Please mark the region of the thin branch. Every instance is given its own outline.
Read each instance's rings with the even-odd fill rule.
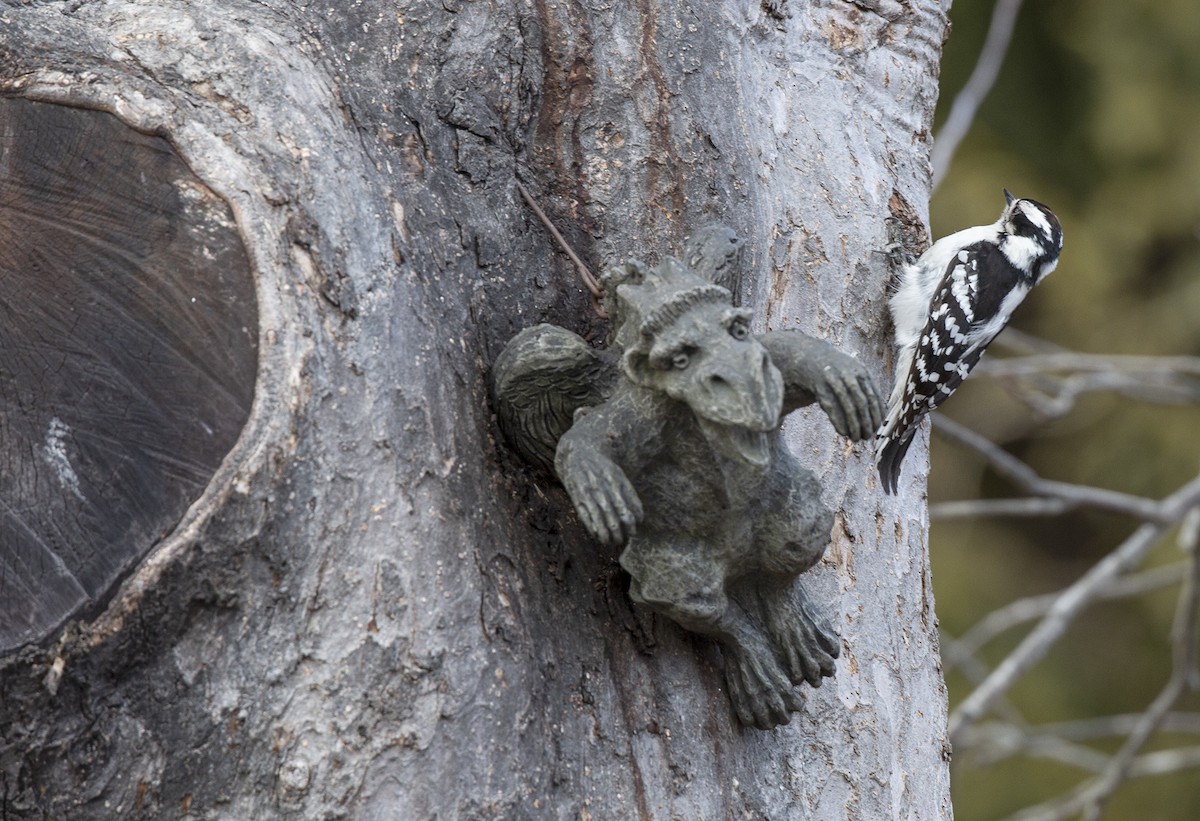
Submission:
[[[1016,814],[1009,821],[1061,821],[1081,815],[1087,821],[1097,821],[1120,785],[1133,778],[1200,768],[1200,746],[1143,752],[1158,732],[1200,733],[1200,714],[1171,712],[1187,691],[1200,689],[1197,640],[1200,635],[1200,476],[1161,501],[1117,492],[1043,479],[1036,471],[992,442],[943,418],[934,417],[936,431],[981,455],[995,470],[1033,498],[958,501],[931,506],[931,517],[945,518],[988,515],[1031,516],[1055,515],[1081,506],[1136,516],[1142,526],[1075,583],[1059,593],[1022,599],[989,614],[958,640],[943,640],[945,669],[958,667],[979,685],[949,717],[949,739],[985,766],[1018,754],[1057,761],[1095,773],[1067,793]],[[1041,660],[1087,607],[1098,600],[1137,595],[1181,582],[1172,634],[1172,672],[1143,713],[1030,728],[1006,697],[1013,684]],[[980,371],[1008,383],[1031,407],[1048,416],[1065,415],[1085,393],[1107,390],[1148,402],[1200,403],[1200,357],[1103,356],[1074,352],[1019,333],[1005,334],[1004,345],[1024,355],[989,362]],[[997,668],[980,681],[979,674],[987,669],[977,653],[989,642],[1014,626],[1040,618],[1039,622]],[[1181,523],[1177,539],[1189,560],[1132,574],[1168,528]],[[1081,742],[1124,735],[1120,750],[1110,756]],[[981,718],[990,712],[1008,719],[981,725]]]
[[[1090,792],[1084,815],[1085,821],[1096,821],[1113,793],[1129,775],[1134,764],[1135,757],[1148,742],[1172,707],[1188,689],[1196,668],[1196,645],[1200,604],[1200,553],[1192,551],[1190,572],[1184,581],[1184,588],[1181,592],[1172,629],[1173,666],[1171,675],[1159,694],[1147,709],[1124,744]]]
[[[1049,613],[1064,591],[1020,599],[990,613],[957,639],[943,642],[943,662],[947,672],[957,667],[965,657],[973,657],[984,646],[1003,633],[1019,625],[1042,617]],[[1179,583],[1184,577],[1190,562],[1178,562],[1115,579],[1107,588],[1097,591],[1096,601],[1131,597]]]
[[[989,350],[1009,350],[1021,355],[1064,353],[1072,353],[1069,349],[1055,343],[1013,327],[1006,327],[1005,331],[989,346]]]
[[[1115,550],[1099,562],[1059,596],[1046,615],[1012,653],[1007,656],[986,681],[973,691],[949,718],[949,736],[953,743],[965,729],[978,723],[994,702],[1049,651],[1050,647],[1064,634],[1078,615],[1120,576],[1139,564],[1171,523],[1182,519],[1190,509],[1200,503],[1200,476],[1162,501],[1156,514],[1142,525]]]
[[[1031,727],[1021,712],[1006,696],[1002,696],[992,705],[991,710],[1006,722],[1006,726],[1010,727],[1015,732],[1025,732]],[[958,669],[975,687],[985,681],[992,671],[977,655],[965,655],[959,659]]]
[[[1017,754],[1054,761],[1094,773],[1102,773],[1111,763],[1112,757],[1085,746],[1071,743],[1051,735],[1037,735],[1027,736],[1018,729],[1003,725],[999,727],[989,725],[985,728],[977,728],[980,737],[971,741],[979,746],[994,746],[985,757],[985,764],[991,765]],[[1161,775],[1185,769],[1200,768],[1200,745],[1153,752],[1141,755],[1132,760],[1127,778],[1134,778]],[[1051,816],[1056,818],[1069,817],[1080,812],[1091,781],[1079,786],[1068,794],[1041,806],[1053,805],[1062,815]],[[1030,815],[1044,821],[1050,816]]]
[[[1111,392],[1144,402],[1162,404],[1194,404],[1200,400],[1200,357],[1107,356],[1059,351],[1054,353],[991,360],[980,365],[979,373],[1012,383],[1017,394],[1042,417],[1058,418],[1072,410],[1079,398],[1088,393]]]
[[[1071,743],[1066,739],[1047,733],[1032,732],[1006,722],[990,722],[973,728],[960,745],[955,746],[956,754],[966,751],[974,757],[978,755],[983,765],[988,766],[1016,755],[1024,755],[1054,760],[1093,773],[1102,772],[1109,761],[1109,756],[1083,745]]]
[[[1200,747],[1191,747],[1159,751],[1143,755],[1134,760],[1129,772],[1129,777],[1140,777],[1166,774],[1185,769],[1200,768]]]
[[[934,503],[929,506],[929,515],[931,520],[944,520],[962,518],[976,518],[988,516],[1007,516],[1020,517],[1053,516],[1067,512],[1077,506],[1060,499],[1034,498],[1019,498],[1015,499],[988,499],[968,500]]]
[[[1045,734],[1075,741],[1087,741],[1129,735],[1137,722],[1142,717],[1143,713],[1130,713],[1094,718],[1040,725],[1033,732],[1037,734]],[[1183,734],[1200,734],[1200,713],[1167,713],[1160,727],[1160,731]]]
[[[1165,378],[1186,374],[1200,377],[1200,357],[1178,356],[1099,355],[1067,351],[1054,352],[987,360],[980,363],[979,372],[1002,377],[1018,377],[1051,372],[1072,372],[1117,373]]]
[[[1081,747],[1081,743],[1119,737],[1128,737],[1143,718],[1144,713],[1130,713],[1029,727],[1006,720],[981,723],[966,733],[955,753],[972,753],[975,748],[987,747],[986,761],[989,765],[1020,754],[1037,755],[1053,742],[1078,742],[1070,745],[1072,751],[1091,748]],[[1162,718],[1159,731],[1180,734],[1200,735],[1200,713],[1169,712]],[[1085,758],[1073,752],[1065,757],[1053,749],[1048,756],[1064,761],[1074,756],[1077,766],[1100,773],[1109,760],[1108,755],[1083,763]]]
[[[1185,748],[1148,753],[1135,759],[1128,774],[1130,778],[1164,775],[1183,770],[1200,768],[1200,747]],[[1024,809],[1008,817],[1005,821],[1065,821],[1078,815],[1085,801],[1088,788],[1092,782],[1088,781],[1078,786],[1069,792],[1044,803]]]
[[[1060,499],[1070,508],[1087,507],[1132,516],[1144,521],[1162,523],[1174,520],[1164,519],[1162,505],[1156,500],[1105,489],[1043,479],[1033,469],[985,438],[939,414],[933,414],[934,430],[945,437],[982,455],[996,471],[1032,496]]]
[[[1166,724],[1170,708],[1188,688],[1196,667],[1196,644],[1200,611],[1200,559],[1193,553],[1190,570],[1178,603],[1172,632],[1173,668],[1170,678],[1147,710],[1137,717],[1125,743],[1097,778],[1084,782],[1071,791],[1048,802],[1023,810],[1007,821],[1064,821],[1082,812],[1085,821],[1097,821],[1109,798],[1124,781],[1133,777],[1159,775],[1184,769],[1200,767],[1200,746],[1137,755],[1155,732]]]
[[[978,60],[967,82],[954,99],[949,115],[935,138],[930,158],[933,171],[932,190],[936,191],[948,171],[958,146],[969,131],[979,107],[995,83],[1010,43],[1021,0],[996,0],[987,35]]]

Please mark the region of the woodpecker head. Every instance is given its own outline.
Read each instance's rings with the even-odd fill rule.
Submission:
[[[1001,248],[1014,265],[1030,272],[1036,284],[1056,267],[1063,242],[1063,235],[1061,225],[1057,217],[1048,207],[1034,200],[1016,198],[1005,188],[1006,206],[1001,218],[1005,237],[1001,243]]]

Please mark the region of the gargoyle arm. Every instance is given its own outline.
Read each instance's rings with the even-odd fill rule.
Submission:
[[[560,439],[556,450],[555,469],[568,493],[585,528],[603,544],[621,544],[629,539],[643,515],[642,504],[626,472],[656,453],[661,443],[664,414],[657,406],[662,400],[635,388],[620,388],[613,397],[599,406],[579,413],[573,425]]]
[[[882,422],[883,406],[873,379],[862,364],[825,342],[795,330],[768,331],[758,338],[783,376],[784,386],[783,416],[816,401],[830,419],[838,433],[856,441],[871,438]]]

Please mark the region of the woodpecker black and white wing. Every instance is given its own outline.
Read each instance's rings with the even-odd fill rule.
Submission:
[[[889,403],[888,415],[880,432],[879,471],[886,492],[895,493],[900,465],[922,418],[946,400],[959,386],[978,362],[989,344],[1006,324],[1012,312],[1032,287],[1020,270],[1014,267],[993,242],[978,242],[961,249],[950,261],[943,277],[931,299],[925,324],[909,350],[900,351],[898,364],[905,367],[905,378],[897,382]]]
[[[965,229],[938,240],[914,263],[903,268],[889,301],[896,341],[896,380],[883,427],[879,431],[878,465],[883,486],[888,494],[896,491],[900,465],[922,417],[943,403],[961,384],[1031,289],[1055,268],[1063,245],[1061,224],[1052,211],[1037,201],[1015,198],[1006,189],[1004,210],[994,224]]]

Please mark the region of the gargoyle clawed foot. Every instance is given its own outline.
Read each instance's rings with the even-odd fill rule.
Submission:
[[[759,615],[780,663],[793,684],[807,683],[814,687],[819,687],[823,678],[834,675],[836,659],[840,652],[839,638],[826,621],[815,614],[802,590],[791,590],[788,586],[759,590],[753,594]]]
[[[791,713],[803,709],[803,699],[793,687],[786,674],[765,646],[758,653],[734,643],[722,643],[725,666],[725,674],[730,700],[739,719],[744,724],[766,730],[788,722]]]

